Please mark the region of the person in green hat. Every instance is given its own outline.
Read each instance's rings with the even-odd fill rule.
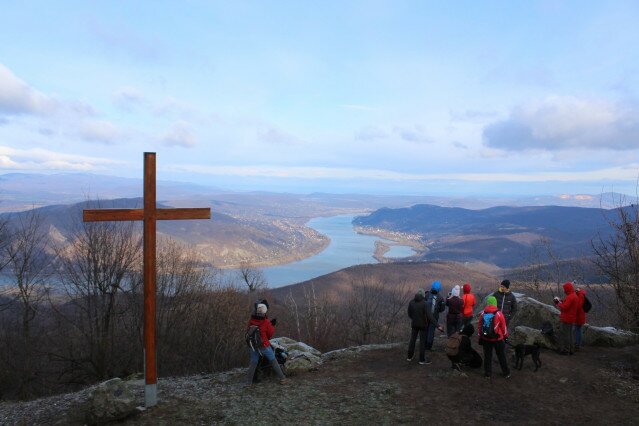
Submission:
[[[486,306],[480,315],[478,324],[479,344],[483,346],[484,356],[484,365],[485,377],[490,378],[492,374],[492,354],[494,349],[497,355],[504,378],[510,378],[510,370],[507,361],[505,351],[505,340],[508,336],[505,316],[497,309],[497,299],[493,296],[489,296],[486,300]]]

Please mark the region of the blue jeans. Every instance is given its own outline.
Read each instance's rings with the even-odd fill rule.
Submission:
[[[250,349],[249,348],[250,356],[250,364],[257,364],[259,362],[260,354],[266,358],[270,363],[275,359],[275,355],[273,350],[271,346],[267,346],[269,347],[264,347],[259,349],[259,353]]]
[[[575,338],[575,344],[578,348],[581,344],[582,338],[582,326],[580,325],[575,324],[574,326]]]

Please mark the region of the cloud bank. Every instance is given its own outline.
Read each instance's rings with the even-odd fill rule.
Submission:
[[[639,148],[639,109],[638,105],[568,97],[551,96],[539,101],[516,107],[512,110],[508,119],[495,122],[485,127],[483,131],[483,142],[488,147],[511,151],[538,150],[556,151],[569,149],[612,150],[630,150]]]

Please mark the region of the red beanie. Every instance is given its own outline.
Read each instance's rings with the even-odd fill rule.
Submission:
[[[467,283],[463,285],[463,290],[464,294],[470,294],[471,290],[471,287],[469,283]]]

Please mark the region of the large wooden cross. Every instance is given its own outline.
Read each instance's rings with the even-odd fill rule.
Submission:
[[[156,154],[148,152],[144,154],[144,204],[143,209],[87,209],[83,211],[83,222],[112,221],[143,221],[143,269],[144,291],[144,354],[145,376],[145,407],[157,405],[156,329],[156,220],[210,219],[211,215],[210,208],[185,208],[157,209],[156,204]]]

